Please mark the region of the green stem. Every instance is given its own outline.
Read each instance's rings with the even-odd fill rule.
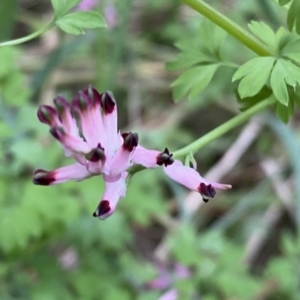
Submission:
[[[41,35],[50,29],[55,26],[55,21],[53,20],[52,22],[45,27],[36,31],[33,33],[27,36],[13,40],[8,41],[0,43],[0,47],[9,46],[11,46],[21,44],[28,41],[33,39]]]
[[[203,1],[197,0],[181,0],[198,12],[226,31],[228,33],[233,36],[240,41],[240,42],[260,56],[270,56],[272,55],[261,43],[245,30],[239,26],[230,19],[223,15],[212,7]]]
[[[203,147],[210,142],[218,138],[226,133],[244,122],[262,110],[275,103],[276,99],[272,97],[261,102],[242,112],[213,130],[185,147],[174,152],[173,154],[176,158],[188,155],[190,152],[194,153]]]

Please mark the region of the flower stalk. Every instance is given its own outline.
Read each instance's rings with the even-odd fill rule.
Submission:
[[[226,133],[232,129],[238,126],[246,121],[259,112],[263,110],[276,102],[276,100],[274,97],[270,97],[246,110],[240,113],[228,121],[224,123],[210,132],[188,145],[174,152],[173,155],[176,158],[185,156],[192,152],[193,153],[198,151],[210,142],[218,138]]]
[[[255,37],[239,26],[230,19],[225,16],[203,1],[199,0],[182,0],[182,1],[201,14],[223,29],[238,40],[248,48],[260,56],[271,56],[271,54]]]
[[[8,46],[12,46],[24,43],[33,39],[43,34],[55,26],[55,22],[53,19],[53,21],[43,28],[40,29],[24,37],[8,41],[0,43],[0,47]]]

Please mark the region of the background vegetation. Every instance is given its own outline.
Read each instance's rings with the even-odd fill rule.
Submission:
[[[121,299],[156,300],[167,292],[176,290],[178,299],[299,299],[299,259],[300,241],[297,234],[300,197],[299,112],[286,126],[276,119],[272,109],[209,144],[195,155],[199,171],[209,179],[232,184],[234,189],[219,194],[206,205],[198,194],[191,193],[168,179],[158,170],[143,171],[131,179],[126,197],[121,200],[117,210],[111,218],[101,221],[91,216],[104,189],[101,179],[95,177],[80,183],[72,182],[50,187],[40,187],[32,184],[32,172],[38,168],[50,170],[68,163],[60,147],[49,134],[47,126],[38,122],[36,112],[39,104],[51,104],[56,94],[61,93],[71,100],[77,91],[92,83],[101,91],[112,90],[118,102],[120,127],[138,131],[143,145],[160,150],[166,146],[173,151],[188,144],[235,115],[243,105],[236,105],[237,82],[230,82],[236,67],[255,55],[229,35],[222,49],[224,56],[236,65],[217,69],[209,85],[199,94],[202,88],[191,90],[178,68],[186,67],[186,56],[180,61],[179,53],[221,41],[222,34],[210,24],[199,26],[205,19],[177,0],[125,1],[101,0],[94,9],[107,17],[109,28],[88,30],[85,35],[74,36],[68,35],[55,28],[40,37],[20,46],[0,48],[0,299],[101,299],[110,300]],[[51,2],[47,0],[0,0],[0,41],[24,36],[40,28],[52,18]],[[253,20],[266,22],[273,30],[285,25],[286,10],[271,0],[243,1],[215,1],[211,4],[246,29],[246,24]],[[202,26],[212,26],[210,38],[204,35]],[[181,100],[187,93],[190,100],[174,103],[174,99]]]

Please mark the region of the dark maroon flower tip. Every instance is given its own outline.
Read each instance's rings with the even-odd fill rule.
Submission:
[[[59,95],[53,100],[58,112],[61,114],[62,114],[68,109],[70,109],[70,105],[68,101],[66,101],[66,99],[61,95]]]
[[[168,165],[172,165],[174,161],[173,157],[172,156],[174,155],[169,152],[168,148],[164,148],[166,149],[162,152],[158,154],[160,155],[157,156],[157,164],[161,166],[161,165],[165,165],[167,167]]]
[[[138,143],[138,135],[137,133],[133,133],[129,132],[130,133],[123,133],[122,136],[124,140],[123,147],[126,150],[130,152],[133,151],[134,148],[137,147]]]
[[[93,162],[97,162],[101,160],[101,161],[105,161],[106,157],[105,154],[104,149],[99,143],[97,147],[98,148],[93,149],[90,154],[89,161]]]
[[[204,202],[208,202],[209,198],[213,198],[215,196],[216,192],[214,188],[213,188],[211,184],[207,185],[203,183],[200,183],[198,190],[202,196]]]
[[[93,214],[94,217],[100,217],[107,213],[111,210],[109,201],[107,200],[102,200],[99,204],[96,210]]]
[[[55,181],[55,177],[53,172],[48,172],[44,170],[40,169],[39,169],[34,172],[33,181],[34,184],[39,185],[47,186],[51,184],[51,183]]]
[[[47,124],[51,126],[54,126],[55,124],[55,117],[57,117],[57,112],[53,107],[46,105],[40,105],[40,106],[37,113],[38,118],[40,121],[41,122]]]
[[[65,132],[63,128],[58,126],[55,126],[50,129],[50,134],[51,132],[52,136],[58,140],[61,140],[65,134]]]
[[[106,92],[101,95],[101,104],[104,114],[109,114],[113,112],[115,105],[115,101],[114,101],[111,93],[107,92]]]
[[[88,97],[89,97],[93,105],[101,105],[101,94],[91,85],[89,85],[88,88],[83,91],[84,94]]]
[[[75,110],[84,111],[88,109],[91,102],[91,101],[87,95],[81,91],[79,91],[77,95],[73,101],[72,104]]]

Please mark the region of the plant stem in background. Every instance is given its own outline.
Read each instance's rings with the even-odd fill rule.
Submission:
[[[248,48],[260,56],[273,56],[257,39],[255,39],[252,35],[225,16],[203,1],[197,0],[181,0],[192,8],[223,29],[228,33],[233,36]]]
[[[273,97],[271,97],[242,112],[228,121],[224,123],[210,132],[193,142],[187,146],[174,152],[173,154],[176,158],[188,155],[190,152],[194,153],[199,150],[210,142],[221,136],[246,121],[254,115],[268,107],[276,102],[276,99]]]
[[[17,45],[31,40],[41,35],[49,30],[53,27],[55,26],[55,22],[53,21],[45,27],[36,31],[33,33],[29,35],[18,39],[12,40],[5,42],[0,43],[0,47]]]

